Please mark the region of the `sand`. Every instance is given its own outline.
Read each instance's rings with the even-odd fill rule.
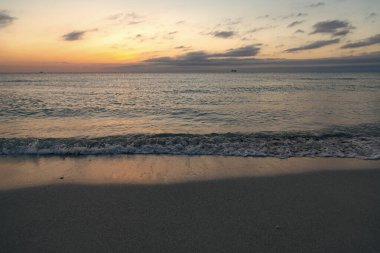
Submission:
[[[208,157],[120,156],[114,157],[59,158],[1,158],[0,175],[0,252],[7,252],[380,252],[380,162],[349,159],[307,159],[297,158],[285,160],[272,159]]]

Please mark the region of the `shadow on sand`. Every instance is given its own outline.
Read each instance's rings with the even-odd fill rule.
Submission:
[[[5,191],[0,191],[0,252],[293,252],[380,252],[380,170],[365,170],[361,171],[320,172],[292,175],[265,177],[231,179],[166,185],[71,185],[61,184]]]

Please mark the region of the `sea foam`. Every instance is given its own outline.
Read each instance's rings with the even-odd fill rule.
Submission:
[[[323,132],[266,132],[247,134],[238,133],[206,134],[133,134],[118,136],[111,136],[92,138],[79,137],[71,138],[0,138],[0,155],[98,155],[121,154],[158,154],[181,155],[213,155],[287,158],[292,157],[338,157],[366,159],[380,159],[380,136],[377,132],[363,133],[347,133],[336,131],[327,131]]]

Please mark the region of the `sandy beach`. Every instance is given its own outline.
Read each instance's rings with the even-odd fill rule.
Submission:
[[[334,159],[298,158],[283,160],[266,158],[139,156],[59,158],[2,158],[0,169],[1,176],[0,207],[1,224],[0,229],[0,248],[2,252],[380,252],[380,247],[380,167],[379,161],[367,161],[351,159]],[[193,169],[190,175],[188,169]]]

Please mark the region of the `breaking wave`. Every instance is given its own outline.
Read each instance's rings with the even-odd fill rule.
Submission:
[[[378,124],[370,128],[363,126],[353,129],[332,129],[316,132],[266,132],[247,134],[236,133],[200,134],[133,134],[118,136],[110,136],[93,138],[87,137],[59,138],[0,138],[0,155],[11,155],[15,156],[22,155],[100,155],[123,154],[158,154],[181,155],[211,155],[234,156],[269,157],[287,158],[292,157],[334,157],[368,159],[380,159],[380,130]]]

